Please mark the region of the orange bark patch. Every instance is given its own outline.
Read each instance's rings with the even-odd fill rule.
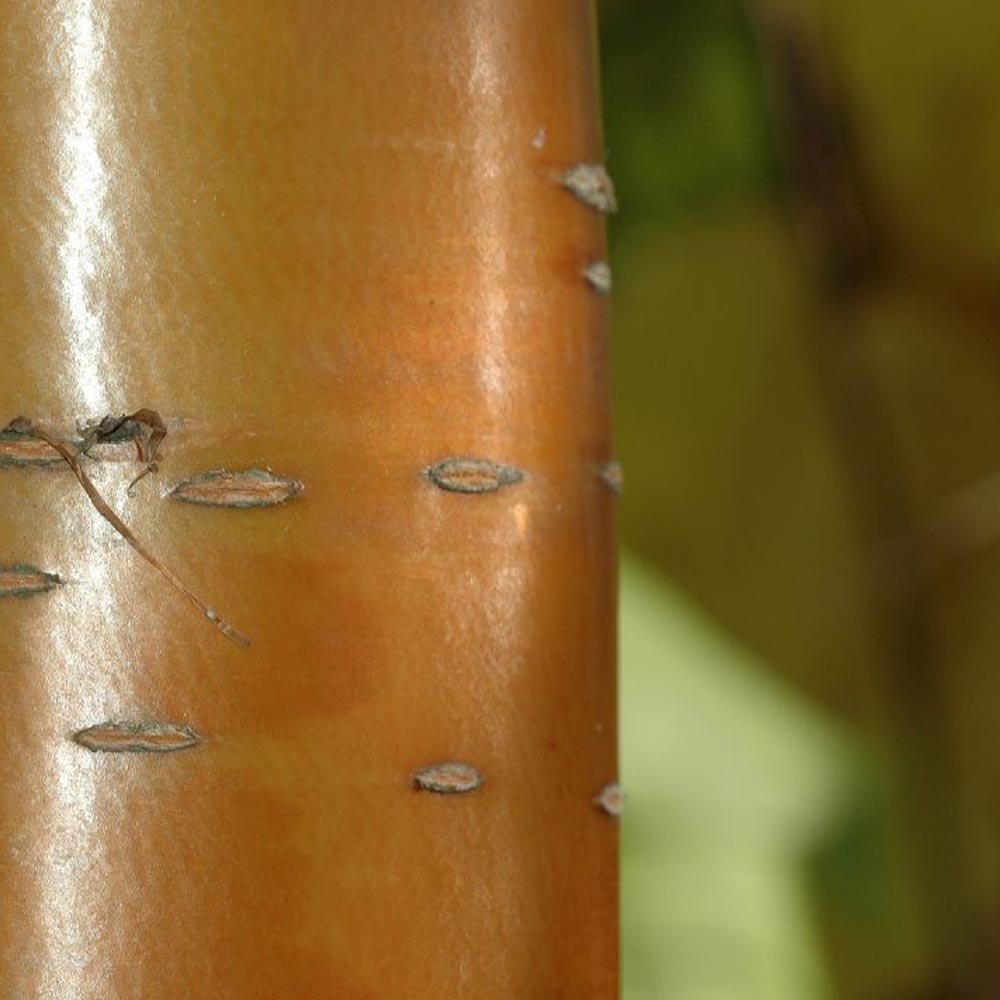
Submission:
[[[617,202],[615,188],[612,180],[602,164],[582,163],[569,168],[562,176],[561,183],[583,203],[601,213],[610,214],[617,210]]]

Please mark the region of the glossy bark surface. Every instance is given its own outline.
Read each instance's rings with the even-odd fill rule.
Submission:
[[[129,0],[0,0],[0,337],[0,423],[22,414],[71,438],[78,423],[150,407],[168,423],[158,470],[125,492],[140,468],[129,446],[103,446],[85,468],[108,503],[185,584],[252,640],[247,650],[228,642],[100,517],[66,464],[0,466],[0,563],[59,574],[61,585],[0,599],[0,996],[44,1000],[360,998],[612,998],[616,988],[616,822],[591,801],[615,775],[613,494],[598,472],[611,457],[606,394],[606,306],[581,275],[605,251],[602,218],[558,185],[562,170],[604,157],[597,123],[591,9],[579,0],[478,0],[267,3]],[[268,470],[304,488],[278,506],[215,507],[167,497],[177,483],[214,470]],[[524,473],[491,493],[441,490],[425,470],[452,457],[484,458]],[[440,761],[468,762],[486,778],[480,789],[450,796],[413,788],[412,772]],[[176,728],[115,731],[122,753],[92,748],[107,722]]]

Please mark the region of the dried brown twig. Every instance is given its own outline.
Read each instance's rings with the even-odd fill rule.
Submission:
[[[80,456],[86,449],[78,449],[41,425],[25,417],[18,417],[8,425],[10,430],[30,435],[44,441],[57,451],[70,467],[96,510],[140,556],[158,572],[229,640],[242,648],[248,648],[251,640],[221,618],[188,587],[144,545],[105,500],[82,466]],[[140,461],[146,461],[146,469],[130,486],[155,469],[159,444],[166,435],[166,428],[158,413],[148,410],[141,410],[129,417],[124,417],[113,426],[108,420],[114,421],[118,418],[107,418],[98,426],[102,429],[94,437],[94,443],[113,434],[127,420],[137,421],[150,430],[138,445]]]

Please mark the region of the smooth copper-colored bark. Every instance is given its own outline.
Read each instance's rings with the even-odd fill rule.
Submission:
[[[600,162],[590,5],[580,0],[303,0],[293,3],[180,0],[0,0],[0,337],[0,424],[20,415],[70,440],[80,424],[150,408],[167,422],[158,469],[127,489],[142,467],[129,441],[98,444],[83,465],[102,496],[164,565],[252,642],[247,650],[229,642],[102,518],[64,460],[47,464],[38,440],[5,437],[0,464],[0,664],[0,996],[44,1000],[316,1000],[613,998],[616,988],[616,821],[592,801],[615,776],[613,557],[604,301],[582,274],[605,255],[602,218],[557,182],[573,164]],[[428,471],[453,458],[485,460],[507,471],[492,492],[445,488]],[[474,769],[430,772],[432,780],[467,782],[469,790],[420,788],[412,776],[444,761]],[[485,466],[448,472],[481,487]],[[189,480],[199,502],[168,495]]]

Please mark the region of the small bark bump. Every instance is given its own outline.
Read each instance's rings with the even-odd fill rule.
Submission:
[[[0,566],[0,598],[5,597],[25,598],[44,593],[60,586],[63,582],[59,576],[25,564],[19,564],[10,566]]]
[[[488,493],[522,481],[525,476],[521,470],[485,459],[456,457],[444,461],[428,469],[427,474],[431,481],[439,488],[446,491],[471,494]]]
[[[610,816],[617,818],[623,814],[625,802],[625,795],[620,785],[615,781],[605,786],[597,796],[592,800],[593,804]]]
[[[73,735],[74,742],[93,752],[132,753],[165,753],[178,751],[194,747],[202,743],[202,738],[189,726],[158,722],[148,722],[134,723],[109,721],[80,730]]]
[[[617,209],[617,202],[614,184],[606,169],[602,164],[588,163],[579,163],[568,169],[561,177],[561,184],[584,204],[604,214],[614,213]]]
[[[607,262],[602,260],[596,260],[587,265],[584,271],[584,277],[589,286],[600,295],[606,296],[611,294],[613,285],[611,268]]]
[[[466,763],[450,761],[434,764],[416,771],[412,776],[413,786],[418,789],[443,794],[459,794],[472,792],[480,788],[484,783],[484,777],[475,767]]]
[[[599,471],[599,477],[604,484],[609,489],[617,496],[623,495],[624,487],[624,471],[620,462],[616,460],[611,460],[604,464]]]
[[[207,472],[183,481],[174,487],[169,495],[172,499],[198,505],[241,509],[269,507],[286,503],[303,495],[305,488],[303,482],[259,469],[236,471],[220,469]]]

